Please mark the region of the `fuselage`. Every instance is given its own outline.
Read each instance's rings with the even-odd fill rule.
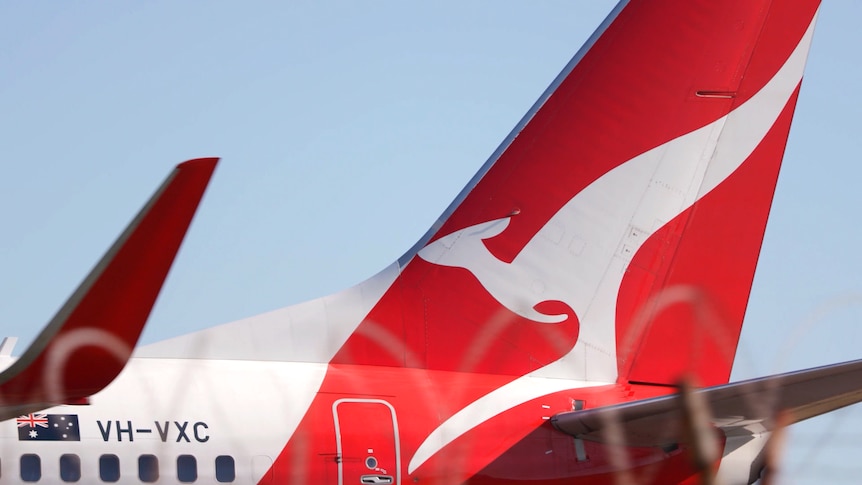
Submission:
[[[664,482],[684,480],[693,474],[684,448],[617,448],[573,438],[553,429],[548,420],[554,413],[670,393],[672,389],[551,379],[366,366],[345,366],[303,363],[218,360],[134,358],[115,382],[84,405],[65,405],[3,423],[0,430],[0,483],[57,483],[80,482],[141,483],[335,483],[554,483],[612,483],[619,467]],[[51,428],[71,420],[78,429],[61,438]]]

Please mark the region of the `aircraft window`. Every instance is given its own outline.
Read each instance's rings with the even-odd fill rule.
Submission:
[[[148,454],[140,455],[138,462],[139,479],[144,482],[151,483],[157,481],[159,477],[158,460],[156,456]]]
[[[99,469],[100,479],[105,482],[117,482],[120,477],[120,471],[118,456],[111,454],[100,455],[99,462]]]
[[[21,480],[25,482],[36,482],[40,480],[41,476],[41,461],[39,456],[35,454],[23,454],[20,459],[20,472]]]
[[[188,483],[196,482],[197,477],[197,470],[195,457],[191,455],[180,455],[177,459],[177,474],[179,482]]]
[[[229,483],[235,481],[235,462],[232,456],[222,455],[217,457],[215,461],[216,473],[216,478],[219,483]]]
[[[80,480],[81,476],[81,461],[79,456],[74,454],[65,454],[60,456],[60,473],[61,479],[65,482],[76,482]]]

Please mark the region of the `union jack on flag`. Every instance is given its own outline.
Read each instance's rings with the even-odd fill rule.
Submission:
[[[47,414],[31,414],[27,415],[22,415],[17,418],[17,425],[19,428],[27,426],[28,427],[33,428],[37,427],[48,428],[48,419]]]
[[[16,420],[17,424],[19,441],[80,441],[80,437],[79,424],[77,415],[71,414],[49,414],[38,413],[19,416]]]

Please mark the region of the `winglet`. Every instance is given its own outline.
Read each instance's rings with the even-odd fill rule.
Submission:
[[[31,412],[56,404],[85,401],[87,397],[106,387],[121,371],[130,357],[215,168],[218,158],[202,158],[185,162],[177,166],[21,357],[0,375],[0,419],[6,419],[27,411]]]

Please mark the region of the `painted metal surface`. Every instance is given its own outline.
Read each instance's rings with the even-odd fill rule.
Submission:
[[[199,481],[218,479],[215,465],[226,456],[234,460],[235,483],[569,483],[614,483],[621,472],[645,483],[688,483],[695,479],[688,448],[676,441],[647,444],[591,440],[589,430],[570,436],[551,426],[551,417],[582,405],[584,412],[668,395],[684,371],[708,386],[727,382],[819,4],[817,0],[694,0],[686,2],[632,0],[622,2],[419,244],[375,277],[341,293],[142,348],[117,379],[86,407],[60,406],[0,427],[0,483],[16,483],[21,453],[40,455],[45,482],[59,477],[60,456],[79,450],[82,477],[98,477],[97,458],[114,454],[120,463],[120,483],[137,483],[155,465],[161,483],[180,483],[175,469],[194,456]],[[743,443],[730,433],[720,440],[724,455],[740,463],[758,454],[765,434]],[[40,425],[74,415],[80,431],[51,440]]]

